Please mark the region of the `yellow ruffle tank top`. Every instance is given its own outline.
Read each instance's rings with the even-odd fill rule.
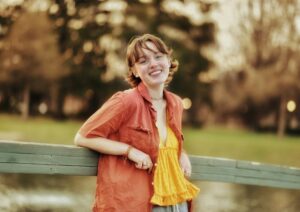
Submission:
[[[155,205],[166,206],[170,205],[174,205],[185,201],[190,200],[197,196],[200,189],[191,183],[185,178],[183,173],[179,164],[178,155],[178,141],[175,135],[170,127],[168,125],[167,130],[167,138],[165,144],[161,140],[160,144],[158,157],[157,164],[154,175],[154,183],[153,181],[154,189],[154,194],[151,199],[151,203]]]

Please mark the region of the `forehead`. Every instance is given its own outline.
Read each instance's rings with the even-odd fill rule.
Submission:
[[[138,45],[137,48],[136,47],[138,57],[141,57],[147,55],[147,54],[156,53],[160,52],[158,48],[155,44],[156,43],[154,43],[150,41],[145,41],[147,42],[142,43],[142,45]]]

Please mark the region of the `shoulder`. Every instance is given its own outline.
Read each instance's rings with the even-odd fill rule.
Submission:
[[[130,88],[132,89],[123,90],[125,91],[120,91],[114,94],[112,98],[118,98],[122,103],[124,108],[125,107],[126,109],[135,108],[136,108],[139,102],[141,102],[138,100],[142,99],[142,98],[136,88]]]
[[[180,108],[184,107],[182,105],[182,98],[176,94],[170,91],[167,91],[166,89],[165,94],[166,96],[167,94],[167,97],[168,101],[172,103],[174,105]]]
[[[120,101],[124,101],[128,100],[133,99],[136,94],[135,93],[134,88],[130,88],[132,89],[122,90],[124,91],[119,91],[113,94],[110,98],[111,99],[118,99]]]

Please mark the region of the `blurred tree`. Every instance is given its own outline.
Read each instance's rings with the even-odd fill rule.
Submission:
[[[47,89],[46,85],[54,85],[58,79],[68,73],[68,69],[63,66],[63,61],[57,49],[57,38],[53,31],[52,25],[46,14],[41,12],[23,12],[16,20],[12,26],[8,36],[3,40],[6,44],[6,49],[1,54],[1,64],[0,81],[12,85],[16,85],[23,90],[23,102],[21,106],[21,110],[23,118],[27,118],[29,114],[30,96],[31,90],[42,90]]]
[[[84,114],[88,115],[95,111],[103,101],[116,91],[127,87],[123,78],[127,70],[125,62],[125,50],[131,36],[146,33],[153,33],[163,38],[175,51],[175,57],[181,64],[179,73],[175,75],[174,81],[169,87],[183,97],[189,97],[192,101],[193,105],[189,113],[190,121],[194,124],[199,124],[197,113],[201,102],[209,102],[209,85],[199,81],[199,74],[207,70],[211,62],[202,52],[203,48],[209,44],[213,43],[214,25],[208,17],[213,4],[200,2],[196,0],[184,1],[173,0],[131,1],[120,0],[100,1],[88,0],[84,1],[76,0],[47,0],[48,7],[47,11],[54,24],[55,30],[58,36],[59,50],[62,55],[61,60],[66,62],[67,66],[71,71],[68,75],[52,73],[57,77],[57,86],[49,86],[51,98],[53,103],[51,107],[53,111],[62,111],[62,107],[65,96],[70,94],[79,96],[87,102]],[[14,65],[14,70],[27,70],[25,68],[39,63],[39,58],[31,57],[31,65],[28,61],[20,66]],[[20,7],[26,7],[26,5],[41,5],[39,0],[26,0]],[[44,37],[41,33],[27,42],[43,42],[33,40],[43,40],[53,35],[47,35],[42,39],[38,36]],[[20,50],[16,49],[17,55],[21,58]],[[12,32],[7,35],[11,40],[15,36],[11,37]],[[16,31],[17,27],[13,27],[11,32]],[[6,77],[10,76],[5,73]],[[28,53],[23,55],[31,55]]]
[[[118,46],[120,42],[112,36],[114,28],[110,23],[110,15],[114,12],[113,8],[107,9],[104,5],[110,1],[98,2],[89,0],[85,1],[72,1],[54,0],[49,9],[49,13],[55,24],[56,30],[59,36],[60,49],[68,65],[72,71],[68,76],[64,77],[60,93],[63,96],[71,94],[82,97],[87,103],[82,115],[87,116],[96,110],[100,104],[117,90],[125,87],[124,80],[116,77],[122,75],[116,71],[109,66],[114,63],[114,67],[118,67],[119,61],[113,60],[116,56],[115,50]]]
[[[172,83],[168,86],[180,96],[190,98],[192,102],[192,106],[188,113],[188,120],[193,126],[202,124],[198,114],[198,110],[203,102],[210,103],[210,85],[199,81],[199,74],[203,72],[207,71],[212,62],[202,52],[203,48],[214,43],[214,24],[208,17],[213,4],[209,3],[205,3],[198,1],[189,1],[185,2],[179,1],[154,0],[147,3],[141,3],[144,1],[132,1],[128,6],[125,13],[125,22],[123,26],[122,35],[127,43],[132,36],[147,33],[152,33],[162,38],[174,51],[174,57],[178,60],[180,64],[178,73],[175,74]],[[197,15],[201,15],[201,19],[195,20]]]
[[[299,17],[299,1],[295,0],[287,1],[266,1],[262,0],[250,1],[246,1],[236,3],[238,13],[237,24],[232,33],[234,37],[235,45],[238,50],[236,54],[230,56],[240,58],[239,66],[227,68],[234,70],[223,74],[215,88],[214,97],[217,108],[224,113],[232,112],[238,112],[244,119],[246,124],[254,127],[259,125],[261,120],[275,113],[277,114],[277,135],[283,137],[286,128],[287,112],[286,108],[288,100],[298,98],[297,94],[300,90],[298,81],[300,74],[297,56],[299,52],[299,32],[296,25]]]
[[[180,1],[154,0],[156,1],[132,1],[128,2],[123,0],[105,1],[98,2],[92,1],[67,1],[57,0],[49,7],[49,12],[55,21],[60,37],[61,50],[66,56],[69,64],[72,68],[72,73],[64,80],[65,92],[71,93],[83,96],[88,92],[90,101],[86,113],[89,114],[102,102],[116,90],[127,87],[124,83],[123,77],[127,71],[125,61],[125,50],[130,38],[135,35],[146,33],[153,33],[163,38],[166,42],[172,46],[175,51],[175,57],[179,60],[182,65],[178,74],[175,75],[174,82],[170,85],[172,89],[182,96],[191,98],[193,102],[192,110],[190,110],[190,121],[194,124],[199,123],[196,113],[200,102],[209,99],[209,93],[208,86],[200,82],[198,76],[200,72],[208,69],[210,62],[201,52],[203,46],[213,42],[214,27],[212,22],[204,18],[196,23],[192,22],[193,15],[209,13],[211,4],[197,1],[189,1],[190,7],[194,7],[194,14],[189,14],[187,4]],[[179,7],[185,7],[185,10],[180,11]],[[176,10],[170,9],[172,5]]]
[[[10,28],[13,23],[14,20],[19,14],[22,10],[20,6],[10,6],[5,3],[7,2],[1,2],[0,7],[0,55],[5,51],[7,51],[8,47],[8,43],[3,41],[5,40],[4,39],[7,35]],[[1,96],[0,105],[1,109],[8,111],[12,109],[11,105],[15,103],[13,93],[14,93],[10,87],[10,84],[6,83],[2,80],[0,84]],[[0,72],[0,74],[5,71],[1,67]]]

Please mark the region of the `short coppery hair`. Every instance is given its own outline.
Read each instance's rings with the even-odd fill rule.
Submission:
[[[135,77],[132,69],[135,64],[143,53],[141,48],[152,50],[147,47],[146,42],[152,42],[161,53],[165,54],[169,57],[171,65],[170,66],[169,74],[168,78],[165,83],[165,85],[166,85],[171,82],[172,79],[174,74],[177,70],[179,65],[178,61],[174,59],[172,59],[172,49],[168,48],[164,42],[159,38],[151,34],[144,34],[144,35],[133,37],[129,43],[128,48],[127,46],[126,61],[129,69],[127,75],[126,80],[132,87],[136,87],[141,81],[140,77]]]

